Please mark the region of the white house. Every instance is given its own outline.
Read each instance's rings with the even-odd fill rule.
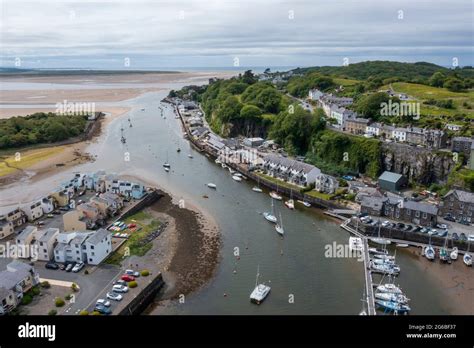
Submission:
[[[48,196],[41,199],[41,207],[43,211],[43,214],[48,214],[52,212],[55,208],[54,200],[52,196]]]
[[[87,258],[86,263],[93,265],[97,265],[101,262],[110,254],[112,250],[111,239],[111,233],[104,229],[100,229],[85,240],[85,247]]]
[[[379,123],[372,123],[366,126],[366,134],[373,136],[380,136],[380,135],[382,132],[382,125]]]
[[[321,173],[320,174],[316,176],[315,183],[315,190],[321,192],[331,194],[335,193],[337,189],[339,186],[338,180],[334,177]]]
[[[330,109],[330,118],[332,118],[336,120],[338,125],[341,129],[345,127],[345,122],[350,118],[356,118],[357,114],[354,112],[343,107],[340,107],[336,105],[332,105]]]
[[[262,169],[269,175],[287,182],[300,186],[307,186],[316,181],[316,177],[322,172],[318,168],[306,163],[271,154],[264,157]]]
[[[59,234],[59,229],[55,228],[49,228],[44,231],[42,235],[37,238],[38,248],[38,260],[49,261],[53,258],[54,248],[55,243]]]
[[[41,201],[37,201],[35,202],[26,204],[21,207],[21,209],[25,214],[27,217],[28,221],[33,221],[43,216],[43,211],[41,203]]]
[[[17,253],[18,258],[28,258],[31,256],[30,251],[30,247],[32,243],[36,237],[37,231],[38,231],[36,227],[32,226],[28,226],[16,237],[16,241]]]
[[[84,262],[90,264],[97,265],[103,260],[112,252],[111,239],[110,233],[104,229],[99,229],[98,231],[88,232],[78,232],[60,233],[58,236],[58,243],[54,249],[54,258],[56,262],[64,263],[65,262]]]
[[[320,99],[324,94],[324,93],[317,89],[311,89],[309,92],[309,96],[308,94],[309,99],[316,101],[320,100]]]
[[[14,227],[12,222],[7,220],[8,219],[4,218],[0,220],[0,239],[6,238],[14,232]]]
[[[406,128],[394,128],[392,132],[392,138],[400,142],[405,142],[406,140],[407,132]]]

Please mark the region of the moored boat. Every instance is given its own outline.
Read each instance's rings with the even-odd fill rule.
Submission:
[[[385,283],[387,284],[380,285],[376,287],[376,290],[380,292],[385,292],[398,294],[402,294],[402,290],[397,286],[391,283]]]
[[[234,175],[232,177],[233,180],[240,182],[242,181],[242,178],[238,176]]]
[[[456,247],[454,247],[451,252],[450,255],[451,260],[457,260],[458,256],[458,248]]]
[[[398,243],[397,242],[396,247],[401,248],[408,248],[409,246],[409,244],[403,243]]]
[[[282,200],[282,196],[281,196],[277,193],[275,191],[271,191],[269,194],[272,198],[278,200]]]
[[[398,294],[385,292],[377,292],[374,294],[375,298],[382,300],[389,301],[406,304],[409,300],[406,296],[402,294]]]
[[[279,234],[283,236],[284,234],[283,222],[282,221],[281,212],[279,215],[279,221],[276,223],[275,228],[278,234]]]
[[[427,259],[431,261],[433,261],[435,258],[435,253],[434,248],[430,245],[424,249],[424,254]]]
[[[250,295],[250,301],[253,303],[258,304],[258,305],[262,303],[265,298],[267,297],[270,292],[271,288],[268,286],[264,284],[258,284],[259,274],[259,267],[258,267],[256,279],[256,285],[254,289]]]
[[[469,253],[465,253],[463,257],[463,261],[465,265],[469,267],[472,266],[472,257]]]
[[[255,187],[252,188],[253,191],[256,192],[260,193],[264,191],[260,188],[255,186]]]
[[[210,188],[215,189],[218,187],[213,183],[208,183],[207,186]]]
[[[383,255],[387,255],[388,253],[389,252],[385,249],[373,248],[369,248],[369,253],[374,254]]]
[[[273,198],[271,201],[271,212],[264,212],[263,215],[266,220],[270,222],[275,223],[277,222],[277,219],[274,214],[274,207]]]
[[[378,299],[379,300],[375,300],[376,305],[386,310],[391,311],[398,313],[406,313],[410,311],[412,309],[406,304],[404,304],[390,301],[386,301]]]
[[[292,210],[294,209],[294,200],[292,199],[290,199],[284,202],[285,206],[288,206],[286,207]]]

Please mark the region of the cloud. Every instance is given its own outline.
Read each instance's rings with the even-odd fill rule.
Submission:
[[[455,55],[463,65],[472,64],[473,19],[472,2],[468,0],[442,0],[435,2],[423,0],[336,0],[332,1],[312,0],[286,1],[256,0],[199,1],[185,0],[178,1],[120,0],[96,1],[42,0],[31,2],[23,0],[4,0],[0,25],[3,62],[12,62],[16,56],[32,64],[67,66],[71,67],[79,62],[85,66],[103,68],[112,60],[119,66],[124,57],[132,57],[135,62],[145,67],[175,66],[176,61],[185,66],[213,65],[230,67],[235,56],[247,65],[301,65],[340,64],[342,56],[353,60],[394,58],[400,60],[425,60],[447,65]]]

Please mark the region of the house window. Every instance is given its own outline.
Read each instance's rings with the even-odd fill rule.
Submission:
[[[425,211],[423,214],[423,218],[426,219],[427,218],[427,214]]]
[[[420,217],[420,212],[418,211],[416,211],[415,215],[417,218]]]
[[[92,254],[90,255],[95,256],[95,253],[93,252],[90,253]]]
[[[92,262],[94,260],[91,258],[89,258],[89,262]]]
[[[411,210],[409,209],[406,210],[408,216],[412,215],[411,214]]]
[[[95,246],[91,245],[91,249],[94,249],[94,247]]]
[[[77,249],[76,254],[79,254],[79,251]]]

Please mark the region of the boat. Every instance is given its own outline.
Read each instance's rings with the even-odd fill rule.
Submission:
[[[289,209],[293,210],[294,208],[294,200],[292,199],[289,200],[284,202],[284,203]]]
[[[299,200],[296,201],[302,204],[306,207],[311,207],[311,203],[305,201]]]
[[[451,252],[450,255],[451,260],[457,260],[458,256],[458,248],[456,247],[454,247]]]
[[[169,173],[170,169],[169,167],[165,167],[164,169],[167,173],[168,171]]]
[[[217,158],[216,157],[215,163],[217,164],[221,164],[220,160]]]
[[[166,161],[163,165],[163,167],[168,168],[170,168],[170,164],[167,162]]]
[[[234,175],[232,177],[233,180],[240,182],[242,181],[242,178],[238,176]]]
[[[284,230],[282,221],[281,212],[279,215],[279,221],[276,223],[275,228],[278,234],[280,234],[282,237],[284,234]]]
[[[207,186],[210,188],[215,189],[218,187],[213,183],[208,183]]]
[[[391,265],[395,265],[395,260],[389,259],[385,259],[381,258],[383,259],[372,259],[372,262],[375,264],[380,264]]]
[[[395,276],[396,275],[400,272],[400,268],[399,267],[395,265],[383,264],[378,264],[371,262],[370,263],[370,268],[373,272]]]
[[[123,134],[124,129],[123,127],[123,125],[120,130],[121,130],[121,142],[125,144],[126,143],[126,139]]]
[[[445,262],[449,262],[451,261],[449,256],[448,251],[444,246],[443,248],[441,248],[439,253],[440,261]]]
[[[409,244],[403,243],[398,243],[397,242],[396,247],[401,248],[408,248],[409,246]]]
[[[391,241],[390,240],[385,238],[381,238],[380,234],[381,226],[380,221],[377,222],[379,222],[378,237],[376,238],[371,238],[370,240],[375,243],[381,245],[390,245],[391,243]]]
[[[369,248],[369,253],[374,254],[383,255],[387,255],[388,253],[389,252],[385,249],[373,248]]]
[[[278,195],[278,193],[274,191],[271,191],[269,194],[272,198],[278,200],[282,200],[282,196]]]
[[[425,248],[424,253],[426,258],[431,261],[435,259],[435,252],[434,248],[430,245]]]
[[[349,237],[349,247],[350,251],[363,251],[363,246],[362,239],[357,237]]]
[[[273,198],[271,201],[271,205],[272,211],[270,212],[264,212],[263,215],[266,220],[270,222],[275,223],[277,222],[277,219],[274,214],[274,207]]]
[[[191,159],[194,157],[190,154],[188,154],[188,158],[192,158]]]
[[[145,111],[145,108],[141,108],[141,111]]]
[[[472,257],[469,253],[465,253],[463,257],[463,261],[465,265],[469,267],[472,266]]]
[[[268,286],[264,284],[258,284],[259,272],[257,269],[256,285],[254,289],[250,295],[250,301],[253,303],[260,305],[270,292],[271,288]]]
[[[390,301],[386,301],[378,299],[379,300],[375,300],[376,305],[386,310],[398,313],[406,313],[410,311],[412,309],[406,304],[404,304]]]
[[[377,286],[376,289],[379,292],[383,292],[399,294],[403,294],[402,290],[397,286],[391,283],[385,283],[387,284]]]
[[[376,259],[377,259],[393,260],[393,261],[395,260],[395,256],[389,255],[379,254],[375,254],[372,256]]]
[[[260,188],[255,186],[255,187],[252,188],[253,191],[256,192],[260,193],[264,191]]]
[[[395,302],[404,304],[408,303],[409,299],[403,294],[390,293],[386,292],[376,292],[374,295],[376,299],[380,299],[381,300]]]
[[[178,153],[182,151],[181,150],[180,148],[177,148],[177,151]]]

